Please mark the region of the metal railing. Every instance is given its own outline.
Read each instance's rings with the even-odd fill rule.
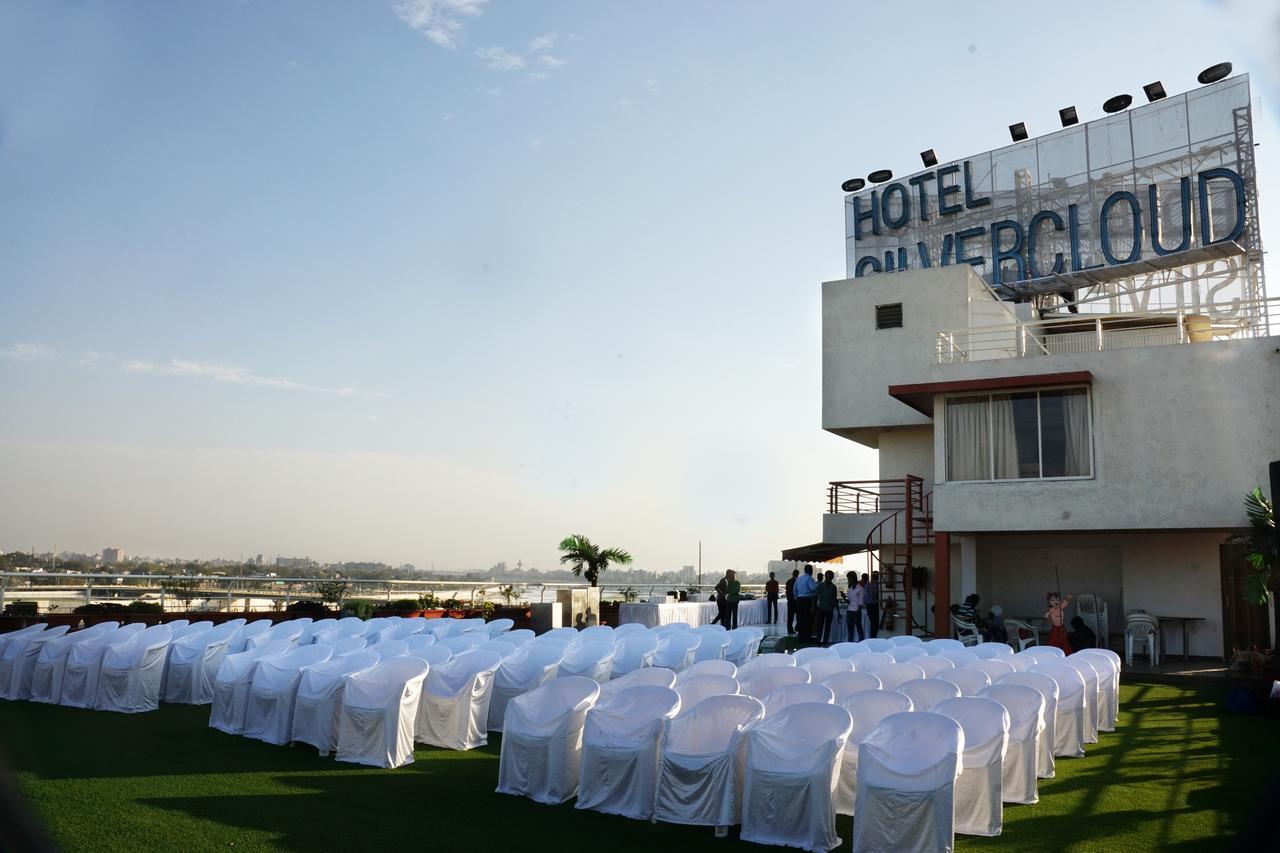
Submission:
[[[1116,350],[1261,337],[1270,335],[1272,313],[1280,316],[1280,298],[1254,300],[1237,300],[1233,314],[1216,316],[1213,311],[1181,308],[1166,312],[1134,312],[1115,314],[1067,314],[1046,319],[938,332],[935,340],[936,360],[941,365],[976,361]]]
[[[827,493],[827,513],[832,514],[844,513],[855,514],[885,512],[893,512],[903,509],[910,501],[918,506],[921,495],[922,481],[919,477],[908,476],[900,479],[833,481],[829,483]]]

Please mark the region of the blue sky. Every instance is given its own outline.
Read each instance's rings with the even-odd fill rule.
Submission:
[[[1007,124],[1024,119],[1033,135],[1054,129],[1058,107],[1074,102],[1088,121],[1106,97],[1161,78],[1171,93],[1192,88],[1199,69],[1226,58],[1253,75],[1265,242],[1276,245],[1267,192],[1277,174],[1277,12],[1267,3],[1074,4],[1071,15],[1034,17],[1025,3],[987,4],[979,16],[957,3],[418,2],[19,1],[0,5],[0,401],[0,546],[197,556],[292,555],[481,569],[498,560],[550,567],[558,540],[572,531],[632,550],[640,567],[663,570],[694,562],[702,539],[707,567],[758,570],[782,548],[818,540],[825,481],[876,476],[874,453],[820,431],[820,281],[844,277],[841,179],[882,167],[913,172],[924,147],[946,160],[1007,144]]]

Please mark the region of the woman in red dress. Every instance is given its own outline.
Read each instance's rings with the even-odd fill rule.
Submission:
[[[1064,613],[1073,596],[1069,593],[1063,600],[1057,592],[1051,592],[1046,595],[1048,606],[1045,617],[1051,623],[1051,629],[1048,641],[1049,645],[1059,647],[1065,654],[1070,655],[1073,651],[1068,641],[1067,633],[1064,627]]]

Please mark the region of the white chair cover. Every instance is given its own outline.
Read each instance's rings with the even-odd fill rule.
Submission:
[[[579,782],[582,735],[587,713],[594,706],[601,688],[594,680],[576,676],[567,676],[548,681],[514,698],[507,704],[503,721],[497,792],[528,797],[539,803],[561,804],[576,795]]]
[[[448,662],[453,656],[449,649],[440,644],[428,644],[411,648],[407,655],[425,660],[430,666],[434,667]],[[380,660],[385,660],[388,656],[380,656]],[[555,650],[559,653],[559,649]]]
[[[612,677],[616,678],[639,669],[653,665],[653,659],[658,649],[659,638],[648,632],[624,634],[614,642],[615,653],[612,664]]]
[[[673,689],[656,686],[639,686],[620,691],[608,704],[598,704],[587,713],[584,729],[578,795],[575,808],[594,810],[647,821],[653,817],[656,794],[657,768],[661,737],[666,721],[679,713],[680,697]]]
[[[836,790],[842,753],[852,727],[852,720],[846,708],[832,704],[804,703],[790,706],[748,728],[742,813],[741,837],[744,841],[797,847],[813,851],[829,851],[842,843],[836,833]]]
[[[916,659],[929,656],[928,652],[923,646],[923,644],[915,644],[913,645],[898,645],[891,649],[888,653],[898,663],[914,662]]]
[[[60,704],[69,707],[92,708],[96,700],[103,657],[109,647],[117,643],[124,642],[142,632],[145,627],[141,622],[123,625],[115,631],[107,632],[75,645],[68,656],[64,673],[62,694]]]
[[[956,833],[989,837],[999,835],[1002,830],[1002,791],[1003,765],[1011,718],[1004,706],[995,700],[976,697],[964,697],[945,701],[936,706],[935,712],[952,718],[960,724],[964,734],[964,750],[962,756],[962,769],[954,787],[954,829]]]
[[[380,662],[377,653],[355,652],[302,670],[295,695],[290,733],[290,741],[308,743],[317,748],[323,757],[336,749],[340,710],[347,676],[371,668]]]
[[[833,644],[829,647],[838,657],[845,658],[851,657],[870,651],[858,642],[850,642],[846,641]]]
[[[738,671],[736,677],[740,680],[765,670],[777,668],[792,668],[797,666],[796,660],[792,655],[779,653],[767,653],[757,655],[745,663],[737,663]]]
[[[705,675],[717,675],[737,678],[737,668],[733,663],[726,660],[710,660],[708,661],[699,661],[687,669],[677,674],[676,679],[677,685],[690,679]]]
[[[550,646],[536,647],[530,645],[518,653],[504,659],[495,673],[488,715],[488,730],[501,732],[507,705],[516,697],[528,692],[555,678],[563,655],[559,649]],[[596,700],[593,693],[592,704]]]
[[[644,625],[637,623],[625,623],[614,627],[614,631],[615,641],[622,636],[642,632],[648,632],[649,629]]]
[[[939,678],[924,678],[908,680],[899,685],[895,690],[911,698],[914,711],[932,711],[940,702],[961,696],[961,690],[955,683]]]
[[[837,810],[839,814],[852,815],[854,811],[859,744],[890,714],[908,712],[914,709],[912,700],[905,694],[876,688],[851,694],[837,702],[850,712],[853,722],[851,732],[844,749],[836,792]]]
[[[206,704],[213,700],[213,683],[230,646],[242,629],[240,625],[225,623],[204,632],[187,635],[171,644],[165,674],[164,701],[169,703]]]
[[[939,672],[934,678],[950,681],[958,686],[962,696],[972,697],[991,684],[991,678],[987,673],[977,667],[976,663],[970,666],[959,666],[952,669]]]
[[[29,697],[31,701],[58,705],[61,699],[63,679],[66,667],[67,659],[73,647],[84,641],[115,631],[118,626],[117,622],[103,622],[86,629],[70,633],[42,645],[33,670]]]
[[[227,655],[224,659],[213,684],[212,706],[209,726],[229,734],[239,735],[243,730],[249,691],[259,660],[283,654],[291,650],[293,641],[287,637],[265,643],[234,655]]]
[[[809,662],[821,659],[835,658],[839,657],[836,652],[829,648],[814,646],[798,648],[793,654],[797,666],[803,666]]]
[[[853,671],[853,665],[848,659],[837,657],[832,657],[812,660],[802,665],[809,671],[813,681],[822,681],[831,675]]]
[[[485,641],[483,637],[474,632],[440,638],[439,632],[436,636],[437,640],[436,645],[448,649],[454,656],[474,649]]]
[[[650,629],[652,633],[664,637],[670,634],[679,633],[687,633],[692,631],[692,626],[686,622],[673,622],[657,626]]]
[[[1064,659],[1064,663],[1075,668],[1085,682],[1085,688],[1087,709],[1084,715],[1085,730],[1084,743],[1097,743],[1099,718],[1103,712],[1102,705],[1104,700],[1103,673],[1104,665],[1100,662],[1095,665],[1087,656],[1078,656],[1074,654]],[[1106,671],[1106,681],[1110,679],[1109,667],[1105,667]]]
[[[740,671],[738,680],[741,693],[762,699],[774,690],[785,685],[807,683],[811,680],[810,674],[807,670],[797,667],[775,667],[742,676]]]
[[[339,718],[336,760],[387,768],[398,767],[413,763],[414,731],[423,685],[430,666],[420,658],[405,656],[385,660],[374,666],[347,676]]]
[[[976,664],[980,659],[972,650],[973,646],[965,650],[945,650],[939,654],[952,661],[956,668],[965,667],[970,667]]]
[[[314,630],[311,637],[313,643],[330,645],[336,647],[338,641],[346,638],[358,636],[362,637],[364,629],[364,621],[356,617],[344,617],[337,620],[334,625],[322,627]]]
[[[895,647],[918,645],[923,645],[923,638],[913,635],[901,635],[888,638],[890,643]]]
[[[1010,657],[1014,654],[1014,650],[1007,643],[997,642],[982,642],[975,646],[969,647],[968,651],[974,654],[981,659],[986,659],[1006,657]]]
[[[360,636],[337,637],[331,644],[317,642],[316,645],[328,645],[333,651],[334,658],[364,651],[367,647],[367,641]],[[433,637],[417,635],[416,639],[434,641]]]
[[[476,646],[473,650],[494,652],[503,658],[517,654],[517,646],[502,640],[492,639],[483,642]]]
[[[395,630],[392,639],[402,641],[406,640],[410,637],[421,633],[426,630],[427,620],[423,617],[410,617],[408,618],[402,618],[395,626]]]
[[[488,719],[494,676],[503,660],[496,652],[475,650],[451,658],[448,662],[431,668],[422,691],[414,734],[417,742],[454,750],[468,750],[487,745]]]
[[[836,672],[820,681],[832,689],[835,703],[842,703],[845,699],[853,694],[868,690],[878,690],[883,687],[879,677],[871,672]]]
[[[0,654],[0,698],[11,700],[23,700],[30,697],[32,680],[38,658],[47,644],[63,637],[69,630],[69,626],[60,626],[55,628],[31,633],[17,638],[6,644]],[[5,672],[9,673],[7,679],[2,678]]]
[[[725,651],[724,659],[741,666],[756,656],[764,635],[761,629],[753,627],[740,627],[729,631],[730,645]]]
[[[514,628],[514,620],[509,618],[499,618],[490,621],[484,625],[491,639],[503,636],[509,632]]]
[[[739,693],[739,684],[733,677],[720,675],[705,675],[681,681],[678,677],[674,688],[681,698],[681,714],[685,713],[691,710],[702,701],[711,696],[732,695]]]
[[[586,628],[581,631],[578,638],[580,642],[596,642],[601,641],[614,642],[614,630],[611,626],[605,625],[594,625]]]
[[[878,667],[871,670],[881,681],[884,690],[895,690],[900,684],[910,680],[924,678],[924,671],[913,663],[895,663]]]
[[[530,629],[516,629],[505,632],[502,636],[504,640],[517,646],[521,647],[532,642],[536,636],[534,632]]]
[[[408,655],[409,649],[408,643],[404,641],[386,640],[368,644],[365,649],[378,653],[382,660],[388,659],[394,657],[404,656]],[[448,648],[448,642],[441,644]]]
[[[1010,720],[1008,744],[1003,762],[1002,777],[1002,798],[1005,803],[1033,804],[1038,802],[1037,767],[1038,742],[1044,729],[1044,699],[1038,690],[1027,686],[1007,683],[993,685],[980,692],[980,697],[997,701],[1008,711]]]
[[[895,644],[891,638],[872,638],[860,641],[861,645],[870,652],[881,653],[886,653],[893,648]]]
[[[1046,659],[1061,659],[1065,657],[1065,653],[1059,648],[1055,646],[1035,646],[1015,654],[1036,659],[1044,663]]]
[[[695,647],[694,662],[716,660],[723,660],[726,653],[732,641],[725,630],[716,632],[694,632],[699,638],[699,644]]]
[[[653,659],[653,665],[670,669],[678,673],[693,663],[696,650],[701,642],[702,637],[689,631],[669,633],[661,639],[658,649]]]
[[[286,745],[290,740],[298,685],[306,668],[322,664],[330,659],[333,650],[330,646],[313,644],[298,647],[284,654],[260,660],[253,676],[247,700],[243,736],[278,745]]]
[[[834,702],[834,692],[830,687],[817,683],[800,683],[780,687],[772,691],[761,700],[767,715],[771,716],[792,705],[807,703],[829,704]]]
[[[879,668],[896,663],[890,654],[883,652],[874,652],[868,651],[848,659],[853,663],[855,671],[875,672]]]
[[[1084,755],[1085,717],[1089,710],[1085,681],[1078,671],[1064,662],[1040,663],[1031,669],[1031,673],[1046,675],[1053,679],[1058,688],[1056,710],[1054,752],[1055,757],[1080,757]]]
[[[248,648],[251,641],[274,628],[274,623],[269,619],[259,619],[252,622],[242,625],[240,631],[235,634],[232,643],[228,645],[227,654],[236,654],[244,651]]]
[[[655,810],[655,819],[671,823],[725,827],[741,822],[746,728],[764,717],[764,709],[758,700],[742,695],[720,695],[708,698],[668,722],[661,747]]]
[[[590,642],[570,646],[564,653],[558,668],[558,677],[569,676],[579,676],[591,678],[601,684],[609,681],[615,656],[615,648],[613,642]]]
[[[931,656],[940,655],[947,651],[963,651],[967,648],[964,643],[958,640],[949,638],[939,638],[926,641],[923,645],[926,650]]]
[[[859,744],[853,847],[854,853],[903,850],[924,851],[951,851],[954,846],[954,784],[959,775],[965,743],[961,726],[948,717],[930,711],[890,714]]]
[[[554,628],[536,638],[539,640],[557,640],[562,639],[566,641],[572,641],[578,638],[579,632],[576,628],[565,626],[564,627]]]
[[[1017,671],[1015,667],[1006,659],[997,657],[981,660],[970,668],[977,669],[987,674],[992,684],[1000,677],[1006,674]]]
[[[913,660],[911,663],[921,668],[926,677],[934,677],[942,671],[955,668],[955,664],[951,660],[940,655],[930,655]]]
[[[1120,659],[1116,653],[1106,649],[1086,649],[1075,654],[1083,656],[1092,663],[1102,661],[1107,670],[1099,669],[1102,691],[1102,702],[1098,725],[1099,730],[1105,732],[1114,731],[1117,722],[1119,689]]]
[[[128,713],[136,713],[157,710],[161,696],[161,683],[172,635],[167,625],[157,625],[146,629],[131,640],[110,645],[103,656],[95,707],[100,710]]]
[[[37,623],[6,633],[0,633],[0,653],[2,653],[8,643],[20,638],[45,631],[48,627],[47,623]],[[0,659],[2,659],[2,654],[0,654]]]
[[[328,631],[337,625],[337,618],[322,618],[304,626],[304,630],[302,635],[299,640],[299,645],[306,645],[313,644],[317,634]]]
[[[603,685],[596,704],[603,705],[613,700],[623,691],[632,687],[645,686],[659,686],[673,689],[677,681],[677,674],[668,669],[655,667],[647,667],[616,678]]]
[[[1044,674],[1021,671],[1001,676],[996,686],[1008,684],[1031,687],[1039,692],[1044,703],[1043,718],[1044,727],[1037,740],[1036,755],[1036,774],[1039,779],[1053,778],[1056,774],[1055,757],[1058,686],[1052,678]]]

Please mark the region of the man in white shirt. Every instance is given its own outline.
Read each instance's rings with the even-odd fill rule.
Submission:
[[[849,603],[846,617],[847,627],[847,640],[851,642],[865,640],[863,633],[862,611],[865,604],[865,589],[857,580],[857,575],[853,572],[848,572],[847,579],[849,584],[846,596]]]
[[[803,573],[796,579],[794,590],[797,614],[797,626],[799,634],[799,641],[806,644],[812,641],[812,632],[814,603],[817,590],[817,583],[813,575],[814,570],[812,564],[805,564]]]

